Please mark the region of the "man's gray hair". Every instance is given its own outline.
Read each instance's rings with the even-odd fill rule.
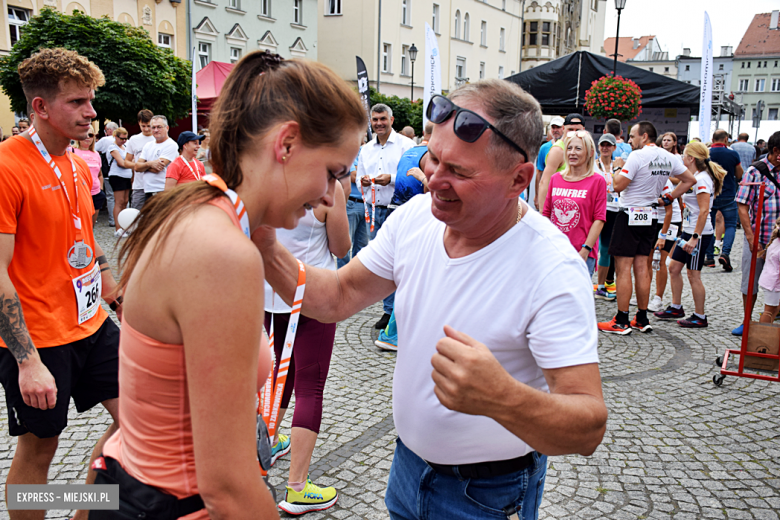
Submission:
[[[493,119],[492,123],[498,130],[524,150],[527,155],[527,163],[534,164],[541,144],[541,138],[544,134],[544,126],[540,105],[532,96],[517,85],[506,80],[486,79],[462,86],[448,96],[453,102],[459,98],[475,99],[481,103],[487,115]],[[517,165],[521,154],[492,131],[486,155],[493,157],[494,165],[501,169],[510,169]]]
[[[393,113],[391,108],[387,105],[382,103],[379,103],[374,105],[371,109],[371,113],[387,113],[389,118],[393,118]]]
[[[151,118],[150,122],[155,119],[159,119],[162,120],[165,126],[168,126],[168,121],[165,115],[155,115]]]
[[[114,122],[110,122],[106,124],[105,129],[106,135],[113,135],[114,130],[115,130],[120,126],[116,123]]]

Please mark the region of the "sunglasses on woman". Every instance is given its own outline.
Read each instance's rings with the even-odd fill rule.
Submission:
[[[88,136],[88,138],[93,138],[94,136],[94,134],[93,133],[89,133]]]
[[[526,163],[528,159],[527,153],[517,144],[478,114],[472,111],[457,106],[444,96],[434,94],[429,103],[426,113],[428,120],[435,124],[440,124],[448,120],[453,113],[455,114],[453,126],[453,131],[458,138],[469,143],[475,143],[488,128],[522,154]]]

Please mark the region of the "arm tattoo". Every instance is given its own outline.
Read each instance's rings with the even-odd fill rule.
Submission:
[[[14,292],[13,297],[6,298],[6,294],[0,294],[0,336],[18,363],[25,361],[35,350],[33,343],[28,331],[24,318],[18,294]]]

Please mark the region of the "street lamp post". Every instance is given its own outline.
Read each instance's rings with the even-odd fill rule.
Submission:
[[[409,57],[411,64],[411,92],[410,101],[414,102],[414,63],[415,63],[418,50],[413,42],[411,46],[408,50]]]
[[[626,0],[615,0],[615,6],[618,13],[618,17],[615,48],[613,67],[613,76],[616,76],[616,70],[618,55],[619,33],[620,18],[622,10],[625,8]]]

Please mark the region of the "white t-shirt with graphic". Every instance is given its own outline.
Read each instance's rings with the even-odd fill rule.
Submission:
[[[690,234],[694,234],[696,225],[701,209],[698,202],[697,195],[702,193],[706,193],[710,194],[709,208],[706,209],[708,215],[705,226],[700,235],[709,235],[714,233],[712,223],[709,214],[712,208],[714,201],[714,185],[709,173],[705,171],[699,172],[695,175],[696,183],[690,190],[683,195],[683,201],[688,209],[688,214],[683,223],[683,231]]]
[[[666,182],[670,176],[677,176],[687,171],[681,162],[668,152],[653,144],[649,144],[630,154],[620,174],[632,180],[627,188],[620,193],[620,202],[622,207],[647,207],[655,203],[661,195]]]
[[[166,158],[172,163],[179,155],[177,142],[170,138],[165,141],[159,143],[154,140],[146,144],[143,148],[139,157],[146,162],[154,161],[160,158]],[[161,172],[157,173],[146,170],[143,177],[145,193],[154,193],[164,191],[167,166]]]
[[[141,133],[130,137],[126,145],[126,153],[134,155],[134,162],[138,159],[143,147],[150,142],[156,141],[153,135],[146,136]],[[144,188],[143,178],[144,172],[136,171],[133,179],[132,190],[143,190]]]

